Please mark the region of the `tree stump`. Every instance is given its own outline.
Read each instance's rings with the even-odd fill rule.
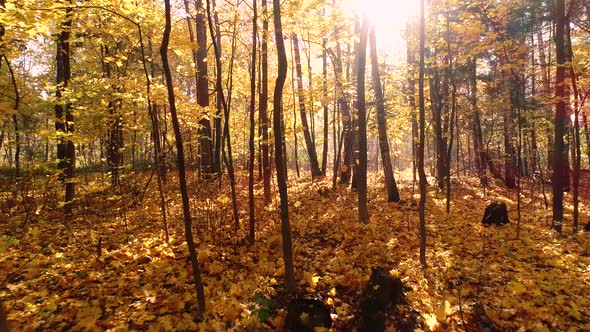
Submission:
[[[491,202],[485,209],[483,218],[482,223],[486,225],[503,225],[509,223],[508,213],[506,204],[502,202],[497,201],[495,202]]]
[[[492,332],[503,331],[497,324],[492,321],[486,312],[484,306],[479,302],[477,302],[472,305],[472,311],[474,318],[474,323],[476,326],[478,331]]]
[[[391,306],[402,303],[403,299],[402,283],[400,279],[392,277],[386,269],[378,267],[373,267],[371,276],[363,293],[360,299],[359,306],[360,324],[359,331],[384,331],[386,318],[388,312]]]
[[[315,328],[318,327],[331,328],[332,322],[331,313],[329,307],[325,304],[320,299],[307,297],[296,298],[291,301],[288,306],[288,313],[286,319],[286,327],[288,331],[297,332],[314,332]]]
[[[0,332],[9,332],[10,330],[7,319],[7,312],[2,302],[0,302]]]

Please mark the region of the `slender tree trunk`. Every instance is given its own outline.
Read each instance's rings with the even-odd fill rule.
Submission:
[[[57,85],[56,94],[57,102],[55,106],[55,113],[56,117],[55,126],[58,136],[57,150],[58,168],[61,172],[60,178],[65,185],[64,213],[68,214],[72,211],[69,203],[73,200],[74,196],[75,185],[73,180],[75,163],[75,149],[74,144],[68,136],[74,132],[74,122],[73,113],[69,102],[62,100],[64,90],[68,88],[71,77],[70,60],[70,37],[73,17],[73,10],[70,6],[65,9],[65,18],[61,25],[61,31],[58,38],[57,45],[56,68],[56,81]]]
[[[441,92],[441,86],[440,77],[436,63],[429,70],[432,76],[429,80],[430,86],[431,106],[433,126],[436,157],[436,179],[438,188],[443,190],[447,160],[446,162],[446,144],[443,133],[443,115],[444,117],[443,111],[445,108],[445,101],[448,96],[448,89],[443,81],[443,87]]]
[[[328,154],[329,122],[329,113],[327,101],[328,96],[327,73],[327,53],[325,49],[326,40],[323,41],[322,62],[322,74],[323,80],[322,84],[323,90],[323,98],[322,102],[323,108],[323,141],[322,162],[321,171],[323,176],[326,176]]]
[[[14,72],[10,63],[6,55],[2,55],[7,65],[8,70],[10,74],[11,82],[13,87],[14,93],[14,106],[15,114],[12,115],[12,117],[15,133],[15,150],[14,154],[15,170],[15,177],[19,179],[21,170],[20,161],[20,156],[21,144],[19,123],[17,114],[18,114],[20,106],[20,95],[19,90]],[[0,6],[0,9],[4,7],[3,2]],[[0,36],[0,41],[3,34],[3,30]],[[1,133],[4,134],[4,132]],[[1,143],[0,146],[1,149]]]
[[[197,50],[193,52],[196,68],[197,104],[204,110],[208,109],[209,105],[208,76],[207,53],[207,38],[205,18],[205,12],[202,0],[195,0],[195,6],[196,36]],[[213,172],[212,147],[212,135],[211,124],[208,116],[203,116],[199,121],[199,129],[198,133],[199,137],[201,168],[201,175],[206,178],[210,177]],[[195,40],[190,41],[195,43]]]
[[[297,84],[299,107],[305,142],[310,162],[311,175],[314,177],[321,176],[321,172],[318,161],[316,149],[311,135],[308,123],[305,100],[303,87],[302,72],[298,38],[296,33],[292,33],[291,36],[293,43],[294,50],[295,66],[297,77]]]
[[[255,240],[255,213],[254,209],[255,205],[254,198],[254,170],[255,148],[255,113],[256,77],[256,68],[257,34],[257,0],[253,0],[253,16],[252,49],[250,93],[251,93],[250,100],[250,125],[249,148],[250,155],[249,156],[249,177],[248,181],[249,203],[249,241],[250,245],[253,245]]]
[[[450,14],[447,14],[447,34],[448,32],[447,41],[447,55],[448,59],[447,70],[447,81],[450,81],[451,89],[451,103],[450,101],[451,112],[449,117],[448,140],[446,154],[445,172],[446,192],[446,213],[450,215],[451,203],[451,161],[454,136],[454,128],[456,113],[456,92],[457,88],[454,73],[454,69],[453,56],[451,46]],[[458,165],[458,158],[457,163]]]
[[[336,94],[343,125],[342,142],[344,151],[344,155],[341,157],[343,160],[342,165],[345,167],[340,167],[339,171],[340,175],[340,183],[345,184],[350,182],[351,170],[353,161],[352,148],[354,140],[353,133],[351,112],[350,111],[350,106],[347,100],[347,96],[343,87],[344,76],[341,50],[339,41],[336,41],[336,54],[332,54],[334,71],[336,83]],[[340,158],[338,163],[340,164]]]
[[[343,158],[343,163],[345,166],[341,175],[340,183],[345,184],[351,184],[352,187],[356,187],[353,180],[353,170],[356,166],[355,154],[356,144],[356,125],[354,112],[353,108],[356,106],[352,96],[347,96],[348,103],[343,114],[343,120],[345,135]],[[351,83],[350,71],[351,63],[350,59],[352,58],[351,53],[351,46],[349,42],[347,50],[347,58],[346,67],[345,82],[343,79],[343,82]],[[337,51],[338,58],[341,58],[341,53],[337,47]]]
[[[365,78],[366,56],[367,38],[369,26],[368,17],[364,17],[360,32],[359,48],[356,55],[357,83],[358,128],[359,136],[358,145],[359,149],[358,186],[358,197],[359,221],[362,223],[368,223],[369,220],[367,204],[367,120],[365,98]]]
[[[292,246],[288,207],[288,199],[286,177],[286,169],[283,160],[282,135],[282,95],[287,73],[287,60],[283,37],[280,7],[280,0],[273,0],[273,7],[275,34],[275,38],[277,46],[278,62],[278,73],[274,91],[273,108],[273,122],[275,142],[275,159],[277,174],[277,182],[279,189],[280,198],[281,226],[283,256],[285,267],[285,284],[289,293],[293,294],[295,290],[295,285]]]
[[[588,160],[588,167],[590,167],[590,134],[587,116],[585,111],[583,111],[582,114],[582,118],[584,129],[585,138],[586,144],[586,148]]]
[[[407,49],[407,63],[410,69],[408,71],[408,86],[409,102],[411,110],[411,120],[412,130],[411,134],[412,140],[412,161],[413,187],[417,180],[417,159],[418,143],[419,139],[418,134],[418,126],[416,110],[416,102],[415,97],[416,93],[415,88],[415,54],[410,44],[408,44]],[[406,26],[408,32],[410,28],[409,22]],[[407,39],[411,38],[409,34]]]
[[[572,181],[573,191],[573,233],[577,233],[579,228],[579,190],[580,178],[581,156],[580,127],[579,121],[580,111],[584,101],[579,92],[577,82],[577,76],[573,66],[571,64],[573,60],[573,53],[571,39],[571,30],[570,25],[565,22],[565,29],[567,49],[567,58],[571,86],[574,94],[574,114],[573,137],[573,143],[574,145],[572,149],[573,165]]]
[[[227,143],[227,155],[225,158],[230,184],[232,207],[232,211],[234,223],[234,230],[238,230],[240,226],[238,210],[235,177],[230,139],[229,124],[230,109],[224,96],[222,84],[222,70],[220,48],[222,46],[217,44],[217,39],[215,34],[210,2],[207,0],[207,17],[209,25],[209,28],[212,39],[216,65],[216,87],[217,97],[221,102],[222,107],[224,111],[225,123],[225,139]]]
[[[536,6],[536,18],[539,23],[539,27],[536,29],[538,50],[539,54],[539,59],[541,71],[542,89],[542,94],[544,98],[550,98],[551,96],[550,76],[551,76],[550,70],[551,62],[551,48],[549,47],[547,53],[543,34],[543,30],[541,25],[543,13],[543,10],[541,6]],[[554,144],[553,137],[553,133],[549,130],[547,137],[547,153],[548,160],[552,160],[552,149]],[[546,118],[549,122],[553,113],[549,106],[546,111]],[[552,162],[548,162],[548,169],[552,168]]]
[[[554,124],[554,139],[553,158],[552,163],[553,167],[552,181],[553,203],[553,227],[560,233],[562,229],[563,213],[563,194],[564,190],[569,184],[569,179],[567,175],[567,156],[568,152],[565,148],[564,136],[566,131],[567,113],[566,95],[564,83],[565,80],[566,58],[564,36],[565,36],[564,29],[566,23],[565,14],[565,0],[556,0],[554,9],[555,13],[556,26],[555,31],[555,44],[557,65],[555,81],[555,94],[556,100]]]
[[[216,100],[216,115],[213,122],[214,126],[212,153],[212,174],[220,174],[222,165],[221,166],[222,144],[222,131],[223,133],[222,119],[223,115],[222,114],[223,107],[218,97]],[[218,16],[216,10],[213,16],[214,16],[215,29],[216,33],[214,42],[221,47],[221,34]],[[215,0],[212,0],[212,8],[215,8],[216,4]],[[232,76],[229,74],[229,78],[231,81]]]
[[[370,52],[375,99],[377,112],[376,113],[378,128],[379,140],[379,144],[382,162],[385,179],[385,183],[388,195],[388,202],[399,202],[400,198],[397,186],[395,180],[391,161],[387,131],[387,124],[383,91],[381,83],[376,44],[375,28],[373,25],[369,33],[370,45]]]
[[[295,163],[297,178],[301,177],[300,176],[298,153],[299,148],[298,147],[297,122],[297,117],[296,113],[297,107],[296,97],[295,70],[294,64],[291,68],[292,103],[293,107],[293,127],[294,149],[294,155]],[[294,51],[294,41],[292,41],[291,46],[291,58],[293,64],[295,62]]]
[[[176,143],[177,155],[178,159],[177,164],[182,201],[186,241],[189,250],[189,254],[198,301],[198,314],[201,318],[205,312],[205,303],[204,290],[197,258],[198,254],[194,244],[192,232],[192,224],[188,191],[186,180],[184,152],[182,136],[177,115],[172,78],[167,56],[171,27],[171,17],[170,0],[165,0],[165,14],[166,22],[160,52],[162,60],[162,64],[167,88],[168,99]]]
[[[269,151],[269,140],[268,129],[269,125],[268,112],[268,48],[269,26],[268,17],[267,0],[262,0],[262,9],[263,15],[261,49],[261,80],[259,108],[261,123],[262,147],[261,145],[262,153],[263,180],[264,200],[266,206],[271,203],[271,188],[270,184],[271,176],[271,169]]]
[[[425,40],[425,15],[424,0],[420,0],[420,43],[419,76],[418,80],[419,90],[419,138],[418,161],[419,184],[420,192],[419,210],[420,228],[420,262],[423,268],[427,268],[426,255],[426,223],[425,216],[426,194],[426,186],[427,182],[424,167],[425,130],[425,109],[424,92]]]

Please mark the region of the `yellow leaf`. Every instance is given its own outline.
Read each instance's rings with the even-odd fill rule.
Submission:
[[[446,300],[437,308],[436,313],[436,317],[438,321],[444,321],[447,315],[451,312],[450,309],[450,303]]]
[[[333,288],[331,288],[328,294],[333,297],[336,296],[336,290],[333,286]]]
[[[311,288],[315,288],[320,278],[319,276],[314,276],[312,273],[308,272],[304,272],[304,279]]]
[[[399,278],[400,274],[398,270],[397,269],[393,269],[389,271],[389,274],[393,277]]]
[[[425,320],[426,325],[428,326],[430,330],[434,330],[434,329],[438,324],[437,318],[435,314],[429,313],[431,314],[424,314],[423,316]]]

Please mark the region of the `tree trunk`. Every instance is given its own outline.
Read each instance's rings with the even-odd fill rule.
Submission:
[[[255,148],[255,106],[256,84],[256,70],[257,24],[257,0],[253,0],[253,10],[252,55],[251,71],[250,94],[251,92],[250,101],[250,110],[249,153],[250,151],[249,160],[249,168],[248,166],[249,174],[248,184],[249,202],[249,241],[250,245],[253,245],[255,240],[255,213],[254,209],[255,205],[254,198],[254,170]]]
[[[329,114],[327,99],[328,97],[327,72],[327,53],[325,49],[326,45],[325,46],[326,42],[325,38],[323,42],[322,61],[322,74],[323,80],[322,84],[323,90],[322,100],[323,110],[323,143],[322,160],[321,171],[323,176],[327,175],[326,171],[327,171],[328,148]]]
[[[74,132],[74,120],[70,102],[62,100],[64,90],[68,88],[69,82],[71,78],[70,57],[70,38],[72,23],[73,10],[70,6],[65,9],[65,19],[61,25],[61,31],[58,38],[57,45],[56,68],[56,84],[57,82],[55,113],[56,117],[55,126],[58,138],[57,149],[58,169],[61,173],[60,178],[65,185],[64,213],[68,214],[72,211],[69,203],[73,200],[74,196],[75,183],[73,182],[75,162],[75,149],[74,144],[68,136]]]
[[[295,66],[291,66],[291,71],[292,102],[293,108],[293,127],[294,149],[294,155],[295,163],[297,178],[301,177],[300,176],[298,153],[299,148],[298,147],[297,122],[297,109],[296,94],[295,71]],[[294,45],[292,41],[291,46],[291,59],[293,64],[295,62],[294,51]],[[286,157],[286,151],[285,154]]]
[[[373,26],[370,31],[369,35],[370,43],[370,52],[372,71],[373,85],[377,112],[376,113],[378,127],[379,145],[385,179],[385,183],[388,195],[388,202],[399,202],[400,198],[395,180],[391,161],[387,130],[387,124],[385,110],[385,105],[380,75],[377,52],[376,44],[375,27]]]
[[[207,1],[207,17],[214,50],[216,66],[216,86],[217,98],[221,101],[221,105],[224,111],[225,123],[224,132],[227,145],[227,156],[224,157],[227,167],[228,175],[230,182],[232,208],[232,212],[234,223],[234,230],[238,230],[240,226],[237,202],[236,185],[230,138],[229,125],[230,110],[224,96],[222,84],[222,70],[220,49],[221,45],[218,45],[216,35],[214,31],[214,26],[211,11],[211,5],[208,0]]]
[[[278,58],[278,73],[274,91],[273,104],[273,124],[275,143],[275,161],[277,173],[277,181],[280,196],[281,226],[283,256],[285,267],[285,285],[288,292],[293,294],[296,286],[294,276],[293,255],[290,225],[288,207],[288,198],[286,178],[286,169],[283,161],[282,132],[282,95],[287,73],[287,60],[284,43],[282,28],[280,6],[280,0],[273,0],[273,7],[275,34]]]
[[[569,184],[569,178],[567,172],[567,156],[568,152],[565,148],[564,136],[566,131],[567,114],[566,93],[564,84],[565,78],[565,68],[566,58],[564,36],[565,38],[564,28],[566,23],[565,14],[565,0],[556,0],[554,9],[556,22],[555,33],[555,43],[557,67],[556,71],[555,84],[556,109],[554,121],[554,139],[552,167],[553,168],[552,179],[553,204],[552,208],[553,226],[560,233],[562,229],[563,213],[563,194],[564,190]]]
[[[572,149],[573,169],[572,176],[573,198],[573,233],[577,233],[579,228],[579,190],[580,178],[581,156],[580,127],[579,120],[581,107],[583,106],[583,101],[579,92],[577,82],[577,76],[574,68],[571,64],[573,60],[573,53],[571,39],[571,29],[569,24],[565,23],[565,29],[567,45],[567,60],[570,77],[570,82],[574,95],[574,115],[573,136],[573,143],[574,145]]]
[[[160,51],[163,69],[166,82],[168,99],[176,143],[177,155],[178,160],[177,163],[180,189],[182,201],[186,241],[189,251],[189,256],[191,264],[198,301],[198,314],[201,318],[205,312],[205,303],[204,290],[197,258],[198,254],[194,244],[192,232],[192,224],[188,191],[186,180],[183,142],[176,110],[174,90],[167,54],[171,28],[171,17],[170,0],[165,0],[165,16],[166,22]]]
[[[300,54],[297,34],[293,32],[291,36],[293,44],[294,50],[295,65],[297,78],[297,84],[299,108],[303,128],[304,138],[310,162],[310,166],[312,178],[314,177],[321,176],[321,172],[318,161],[316,149],[312,139],[308,123],[302,77],[302,71]]]
[[[12,117],[15,133],[15,150],[14,154],[15,170],[15,178],[19,178],[21,169],[20,162],[20,154],[21,146],[20,131],[18,119],[18,115],[20,104],[20,95],[15,75],[11,65],[11,64],[5,54],[3,57],[7,65],[11,80],[12,85],[14,92],[14,106],[15,114],[12,115]],[[2,33],[0,33],[0,41],[4,33],[2,29]],[[0,5],[0,9],[4,7],[4,4]],[[2,60],[0,57],[0,63]],[[4,133],[2,130],[2,136]],[[0,147],[1,149],[1,142]]]
[[[511,78],[510,80],[510,88],[508,92],[510,95],[510,107],[506,107],[503,112],[503,126],[504,132],[503,136],[504,140],[504,182],[507,188],[512,189],[516,187],[516,183],[515,178],[516,174],[515,155],[515,150],[513,142],[514,136],[514,127],[513,112],[514,102],[513,91],[515,87]]]
[[[369,26],[369,18],[364,16],[360,33],[359,49],[357,49],[356,59],[357,79],[357,95],[358,117],[358,131],[359,135],[358,142],[359,153],[358,180],[358,197],[359,221],[362,223],[368,223],[369,219],[367,205],[367,120],[365,98],[365,78],[366,56],[367,38]]]
[[[420,29],[419,72],[418,85],[419,83],[419,137],[418,160],[419,185],[420,191],[419,211],[420,227],[420,262],[423,268],[427,268],[426,255],[426,225],[425,216],[426,194],[426,186],[427,182],[424,167],[425,130],[425,112],[424,89],[425,45],[425,15],[424,0],[420,0]]]
[[[7,312],[2,302],[0,302],[0,332],[10,332],[10,329],[8,323],[7,316]]]
[[[446,160],[446,143],[443,134],[443,110],[446,108],[445,103],[448,93],[445,82],[442,83],[443,87],[441,92],[441,87],[440,77],[436,63],[430,68],[431,74],[429,81],[430,86],[431,106],[433,126],[436,157],[436,179],[438,188],[443,189],[444,185],[445,173],[447,161]],[[432,57],[436,58],[436,55]]]
[[[262,152],[262,162],[263,180],[264,200],[266,206],[271,203],[271,188],[270,184],[271,174],[271,168],[269,154],[269,140],[268,129],[269,125],[268,112],[268,37],[269,33],[268,28],[268,19],[267,0],[262,0],[263,24],[262,22],[261,59],[261,81],[259,107],[259,113],[261,121],[260,130],[261,128],[262,142],[261,148]]]
[[[213,131],[214,131],[212,139],[213,139],[212,152],[212,174],[220,174],[222,165],[221,166],[222,144],[222,135],[223,129],[222,122],[223,114],[222,116],[223,106],[218,97],[216,100],[216,114],[213,122],[214,126]],[[221,49],[221,34],[219,21],[217,11],[215,11],[213,17],[214,15],[215,31],[215,37],[214,41]],[[213,10],[216,5],[215,0],[211,0]],[[232,75],[229,75],[229,79],[232,80]],[[233,62],[233,59],[229,62]]]
[[[207,54],[207,36],[204,10],[202,0],[195,0],[195,6],[196,36],[197,50],[193,52],[196,68],[197,103],[202,109],[207,110],[209,106],[208,75]],[[199,120],[199,128],[198,133],[199,137],[201,168],[202,175],[206,178],[210,177],[213,173],[212,146],[212,133],[210,120],[206,115]],[[195,42],[193,39],[191,42]]]

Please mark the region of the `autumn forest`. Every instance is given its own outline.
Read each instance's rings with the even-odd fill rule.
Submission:
[[[590,1],[579,0],[0,0],[0,332],[23,331],[590,331],[590,108],[586,100],[590,92]]]

